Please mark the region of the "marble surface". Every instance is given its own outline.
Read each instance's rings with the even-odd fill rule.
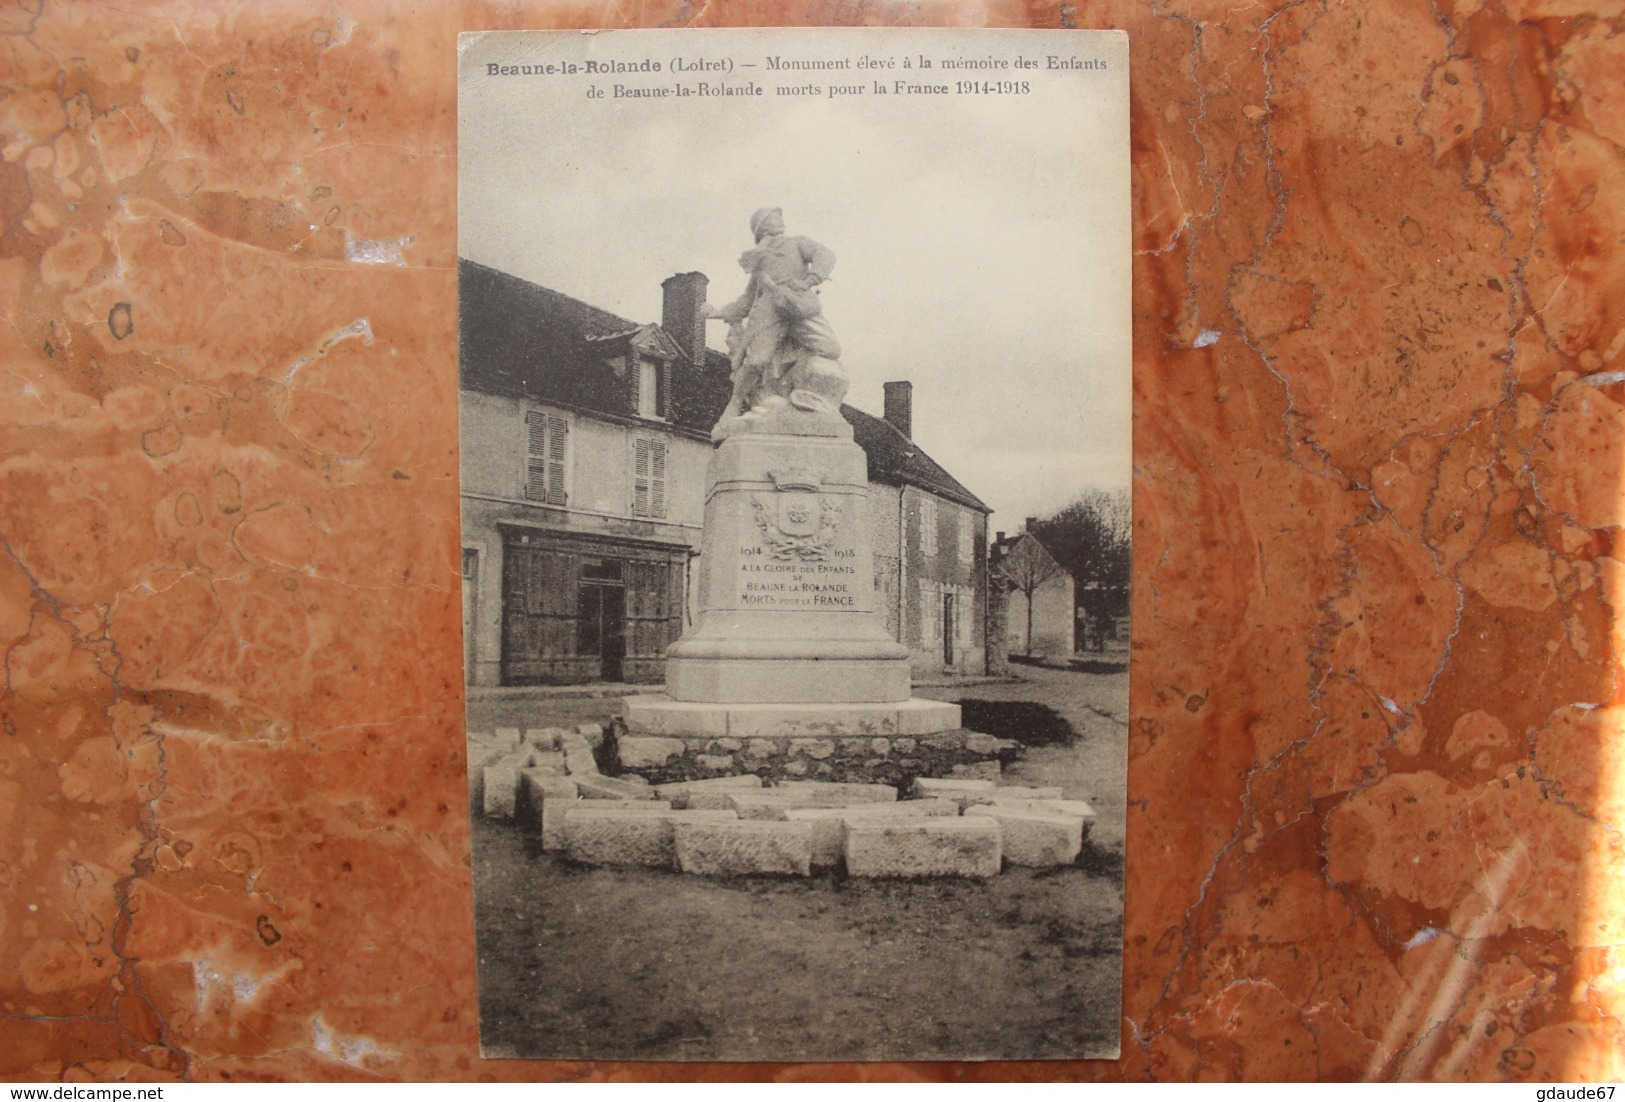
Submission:
[[[18,0],[0,8],[0,650],[0,1076],[49,1079],[496,1078],[1597,1078],[1624,1075],[1625,777],[1617,671],[1625,566],[1614,554],[1625,452],[1625,274],[1621,8],[1576,0],[1319,3],[772,2],[399,5],[384,2],[103,6]],[[1136,192],[1136,617],[1122,1060],[1087,1064],[829,1067],[532,1064],[478,1060],[461,720],[455,409],[454,34],[464,28],[778,23],[1122,26],[1132,33]]]

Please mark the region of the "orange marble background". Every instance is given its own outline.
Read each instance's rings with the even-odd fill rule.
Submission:
[[[1625,566],[1615,552],[1625,448],[1625,121],[1623,9],[1577,0],[1085,4],[826,0],[644,4],[132,3],[0,0],[0,652],[0,1077],[32,1079],[531,1078],[1601,1078],[1625,1075],[1625,770],[1618,675]],[[455,388],[455,33],[466,28],[768,24],[1122,26],[1134,62],[1136,584],[1123,1048],[1120,1062],[829,1067],[482,1062],[478,1057],[461,707]]]

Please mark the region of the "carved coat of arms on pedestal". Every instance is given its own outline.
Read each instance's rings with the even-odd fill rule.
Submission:
[[[773,558],[781,560],[822,561],[829,557],[841,519],[841,504],[835,496],[803,491],[756,495],[752,502],[756,522],[762,534],[763,541]]]

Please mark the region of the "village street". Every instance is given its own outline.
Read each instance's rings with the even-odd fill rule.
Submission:
[[[1126,676],[1022,667],[1020,683],[918,688],[918,696],[1041,703],[1058,711],[1077,731],[1072,744],[1029,748],[1006,772],[1006,783],[1056,785],[1094,805],[1100,817],[1078,863],[1060,869],[1010,869],[990,880],[885,881],[824,874],[805,879],[707,878],[670,872],[582,867],[536,848],[523,829],[505,821],[475,820],[474,851],[483,1041],[488,1056],[829,1060],[1101,1056],[1114,1054],[1119,1034]],[[571,725],[613,715],[618,698],[545,697],[546,709],[509,695],[471,706],[471,727]]]

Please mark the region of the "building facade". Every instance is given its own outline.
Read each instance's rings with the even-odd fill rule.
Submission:
[[[855,439],[868,454],[874,557],[880,607],[886,610],[888,631],[910,649],[916,676],[947,672],[983,674],[987,671],[986,639],[988,555],[987,524],[988,508],[919,448],[912,440],[912,387],[907,381],[885,384],[885,416],[878,419],[847,408]]]
[[[1005,639],[1008,655],[1053,658],[1069,657],[1075,650],[1075,580],[1030,530],[1033,522],[1029,519],[1027,531],[1006,538],[1003,532],[997,533],[991,552],[991,580],[1004,589]]]
[[[706,277],[691,272],[666,279],[661,324],[636,324],[547,289],[465,260],[460,263],[460,401],[465,654],[469,683],[483,686],[606,682],[659,683],[664,677],[663,651],[692,621],[711,429],[731,391],[727,358],[705,346]],[[910,647],[916,672],[984,672],[988,508],[912,443],[910,385],[888,383],[885,419],[842,407],[868,460],[877,588],[892,635]]]

